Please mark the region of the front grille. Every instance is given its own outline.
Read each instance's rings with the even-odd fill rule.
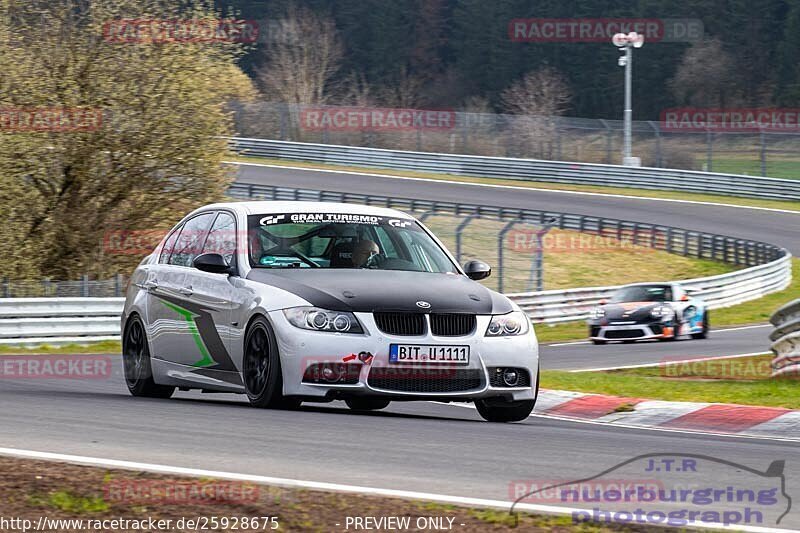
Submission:
[[[425,320],[423,314],[405,313],[375,312],[374,317],[377,326],[382,332],[393,335],[414,336],[420,336],[425,334]]]
[[[431,331],[433,335],[444,336],[466,336],[472,333],[476,327],[476,319],[475,315],[469,314],[463,314],[449,313],[447,314],[430,314],[430,321]]]
[[[614,329],[605,331],[605,338],[610,339],[628,339],[639,338],[645,336],[644,331],[639,329],[612,330]]]
[[[481,388],[483,384],[482,371],[478,369],[428,368],[407,368],[377,367],[371,369],[368,379],[368,385],[373,388],[401,392],[426,393],[444,393],[465,392]]]
[[[509,387],[504,382],[502,376],[507,367],[489,367],[487,369],[489,376],[489,382],[491,387]],[[529,387],[531,384],[530,376],[527,370],[523,368],[512,368],[518,373],[518,381],[513,387]]]

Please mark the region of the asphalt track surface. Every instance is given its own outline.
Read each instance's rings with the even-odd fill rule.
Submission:
[[[107,380],[0,380],[0,447],[42,451],[232,472],[501,500],[510,500],[509,485],[515,480],[580,480],[642,453],[706,454],[762,471],[774,460],[785,460],[787,491],[797,503],[800,499],[800,448],[796,442],[614,427],[534,416],[523,422],[506,425],[483,423],[473,408],[432,403],[395,403],[379,413],[362,414],[351,412],[340,403],[308,405],[295,412],[251,409],[240,395],[178,392],[172,400],[146,400],[129,397],[115,356],[113,374]],[[402,182],[381,178],[245,167],[240,174],[244,182],[522,207],[607,216],[674,225],[769,241],[800,252],[800,216],[754,210],[486,188],[424,182]],[[581,368],[653,362],[676,356],[697,357],[764,351],[767,345],[765,328],[713,332],[707,341],[596,346],[581,344],[542,347],[543,368]],[[722,468],[708,475],[717,488],[746,483],[742,468]],[[800,530],[798,504],[780,525]],[[765,234],[758,228],[765,224],[771,229]]]

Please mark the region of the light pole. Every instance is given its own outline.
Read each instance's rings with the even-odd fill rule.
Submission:
[[[621,33],[614,34],[611,42],[626,54],[618,58],[618,64],[625,67],[625,92],[624,115],[624,135],[623,158],[623,165],[630,166],[640,166],[641,160],[637,157],[632,157],[632,143],[631,139],[632,135],[632,100],[631,96],[632,86],[632,68],[633,48],[641,48],[644,43],[644,36],[635,32],[631,32],[627,34]]]

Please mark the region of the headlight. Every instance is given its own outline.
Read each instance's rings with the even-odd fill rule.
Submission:
[[[363,329],[354,315],[348,312],[331,311],[314,307],[297,307],[283,310],[284,315],[291,324],[299,328],[317,331],[321,331],[345,333],[359,334],[363,333]]]
[[[606,313],[605,309],[601,306],[600,306],[593,308],[590,315],[592,319],[596,319],[594,320],[600,319],[604,317]]]
[[[485,336],[493,337],[504,336],[513,336],[526,334],[529,329],[529,322],[527,317],[522,311],[515,311],[504,315],[499,315],[493,316],[487,329]]]
[[[669,306],[655,306],[651,311],[651,317],[665,321],[673,320],[674,315],[674,310]]]

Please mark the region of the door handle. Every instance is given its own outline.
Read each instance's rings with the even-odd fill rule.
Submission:
[[[141,286],[148,291],[153,291],[158,288],[158,282],[155,280],[149,280],[142,284]]]
[[[180,294],[187,296],[191,296],[193,294],[193,290],[191,285],[183,287],[182,286],[179,290]]]

